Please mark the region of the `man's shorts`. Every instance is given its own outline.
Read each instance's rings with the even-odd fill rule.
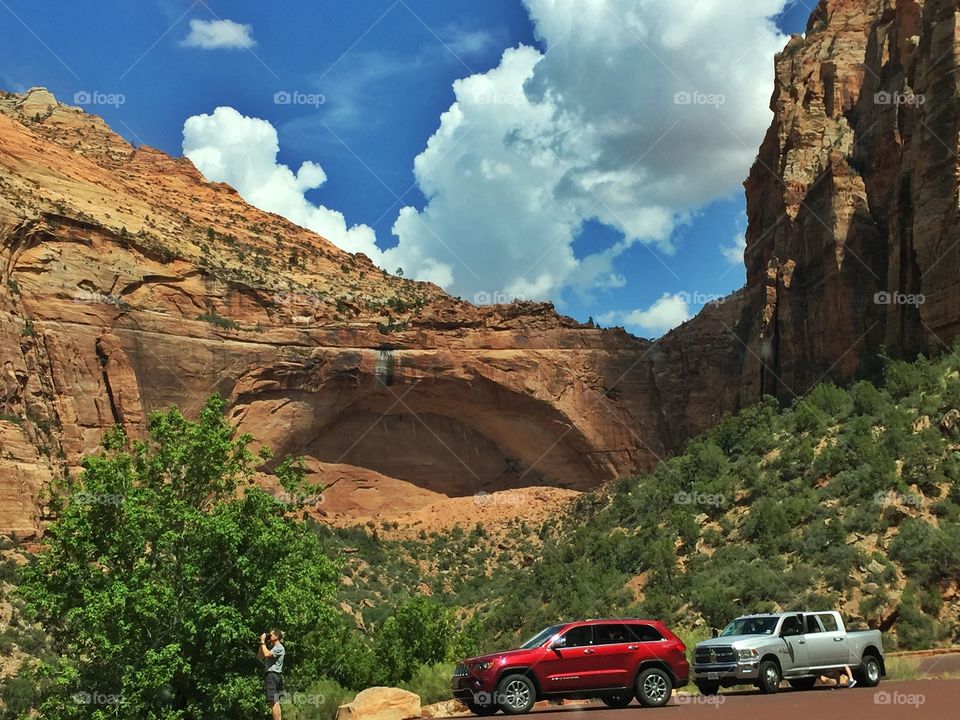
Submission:
[[[266,700],[270,704],[279,702],[282,691],[282,677],[279,673],[269,672],[265,676],[264,683]]]

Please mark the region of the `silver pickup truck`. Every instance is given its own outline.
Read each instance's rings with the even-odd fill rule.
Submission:
[[[885,673],[885,659],[880,630],[848,632],[839,613],[832,611],[816,612],[789,612],[740,616],[733,621],[716,637],[697,644],[694,651],[694,682],[702,694],[709,695],[717,693],[720,687],[753,684],[765,693],[775,693],[784,679],[795,689],[811,689],[820,676],[838,675],[845,666],[850,667],[858,683],[868,687],[875,687]]]

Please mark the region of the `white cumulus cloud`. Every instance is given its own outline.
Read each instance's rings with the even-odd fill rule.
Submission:
[[[753,0],[731,4],[729,0],[699,0],[695,4],[664,0],[524,0],[546,52],[523,46],[507,50],[497,68],[454,82],[455,102],[441,117],[440,125],[415,163],[415,176],[428,201],[424,209],[404,208],[393,227],[400,244],[389,252],[392,264],[402,265],[409,276],[426,277],[442,270],[448,289],[463,296],[507,294],[541,298],[554,296],[566,286],[584,290],[617,285],[616,258],[635,242],[651,243],[670,253],[673,230],[707,202],[738,192],[770,120],[768,104],[773,82],[772,59],[785,40],[771,19],[787,0]],[[613,227],[622,237],[615,245],[578,260],[572,244],[588,219]]]
[[[247,49],[257,45],[252,36],[252,26],[226,19],[218,20],[208,20],[192,19],[189,24],[190,32],[182,42],[183,46],[205,49]]]
[[[615,323],[623,324],[627,328],[638,332],[642,335],[650,337],[657,337],[691,318],[691,310],[686,298],[681,294],[675,294],[665,293],[661,298],[645,309],[612,312],[599,316],[598,321],[602,324],[607,325]]]
[[[722,252],[727,261],[735,265],[742,264],[744,260],[744,253],[746,249],[746,244],[745,233],[740,233],[734,240],[733,245],[721,247]]]
[[[227,183],[234,187],[247,202],[261,209],[278,214],[325,237],[339,247],[350,252],[363,252],[376,262],[380,256],[373,229],[365,225],[348,226],[342,213],[311,203],[303,194],[323,185],[328,177],[321,166],[312,162],[304,162],[296,172],[277,162],[279,143],[276,129],[266,120],[248,117],[229,107],[219,107],[211,114],[203,114],[187,118],[183,130],[183,152],[208,180]]]

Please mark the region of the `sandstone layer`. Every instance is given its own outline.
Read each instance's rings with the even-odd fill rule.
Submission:
[[[24,96],[8,95],[0,100],[0,357],[3,368],[3,412],[0,416],[0,532],[33,535],[42,523],[41,489],[54,477],[76,478],[82,457],[96,448],[105,429],[118,423],[136,436],[150,412],[175,405],[192,414],[213,391],[229,399],[232,419],[278,453],[304,455],[313,478],[329,486],[319,512],[361,518],[412,512],[444,498],[532,486],[584,489],[655,463],[691,434],[717,421],[733,399],[712,391],[718,360],[702,354],[696,337],[661,345],[558,316],[549,305],[531,303],[477,308],[430,285],[386,275],[363,256],[351,256],[314,234],[246,204],[229,186],[207,183],[188,160],[129,145],[96,117],[61,104],[45,90],[35,89]],[[722,309],[731,324],[737,303]],[[681,365],[688,384],[672,374]]]
[[[329,486],[319,512],[342,517],[415,516],[424,508],[443,508],[445,499],[536,486],[581,490],[649,467],[725,415],[768,394],[790,401],[821,380],[847,381],[870,370],[880,352],[907,357],[952,342],[960,329],[960,234],[958,230],[960,103],[958,96],[958,9],[955,0],[821,0],[803,36],[794,36],[775,62],[774,119],[745,186],[748,213],[746,287],[655,342],[574,322],[544,304],[474,307],[425,284],[386,275],[362,255],[351,256],[311,232],[247,205],[230,186],[206,182],[189,161],[127,143],[96,117],[63,105],[42,88],[0,99],[0,533],[35,534],[43,523],[41,488],[54,477],[76,478],[81,459],[114,423],[139,434],[149,413],[175,404],[191,414],[214,390],[225,396],[240,427],[280,452],[305,456],[313,478]]]

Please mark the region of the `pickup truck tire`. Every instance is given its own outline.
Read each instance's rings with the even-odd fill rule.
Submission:
[[[496,705],[481,705],[471,701],[464,702],[472,714],[479,716],[485,717],[495,715],[499,709]]]
[[[788,681],[791,687],[795,690],[811,690],[816,685],[817,679],[815,676],[810,678],[802,678]]]
[[[496,705],[506,714],[514,715],[527,713],[531,710],[537,699],[536,689],[532,681],[524,675],[518,674],[511,674],[502,678],[497,687],[497,700]]]
[[[873,654],[868,654],[863,657],[860,665],[854,672],[855,678],[858,684],[864,687],[875,687],[879,684],[881,675],[881,666],[879,661]]]
[[[673,684],[670,675],[662,669],[654,667],[646,669],[640,672],[635,683],[636,696],[642,707],[662,707],[668,703],[672,695]]]
[[[765,660],[760,663],[759,669],[758,686],[762,694],[773,694],[778,691],[781,680],[781,672],[777,663],[771,660]]]
[[[607,707],[614,708],[624,708],[628,706],[633,699],[632,695],[628,692],[616,695],[609,695],[601,696],[601,700]]]
[[[720,687],[719,683],[707,682],[697,682],[696,686],[700,693],[705,696],[710,696],[717,695]]]

